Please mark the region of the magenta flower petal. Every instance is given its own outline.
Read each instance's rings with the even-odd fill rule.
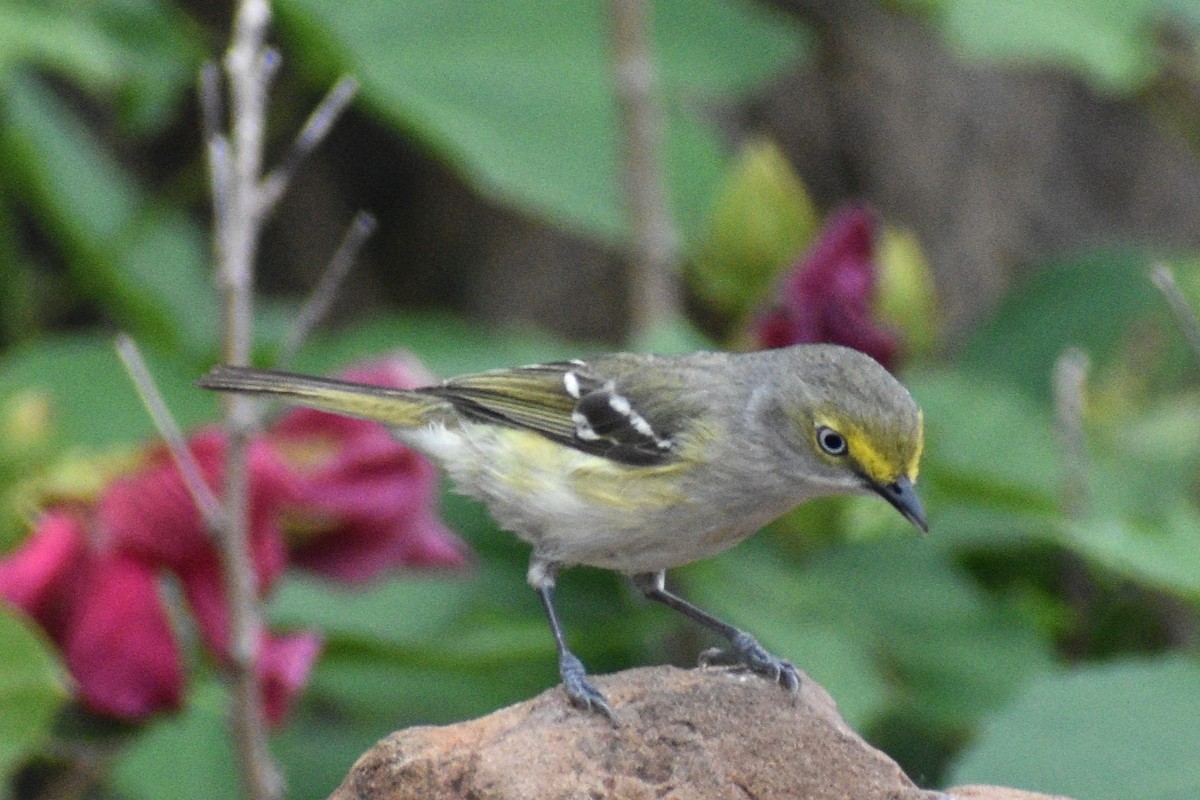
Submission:
[[[873,357],[886,367],[893,368],[899,345],[898,337],[875,321],[872,310],[875,287],[874,245],[876,221],[868,209],[849,207],[834,214],[827,222],[819,238],[784,281],[777,304],[758,321],[755,332],[760,346],[777,347],[800,343],[833,343],[855,348]]]
[[[15,551],[0,561],[0,597],[25,611],[55,638],[60,634],[65,623],[65,597],[78,580],[87,556],[86,533],[83,523],[75,514],[57,509],[46,514],[40,519],[31,536]]]
[[[226,595],[224,579],[218,554],[214,550],[201,559],[192,560],[179,574],[183,594],[194,617],[202,640],[208,649],[222,659],[228,658],[229,649],[229,611]]]
[[[166,450],[160,447],[153,450],[140,470],[113,483],[101,498],[98,513],[101,529],[110,540],[110,546],[151,564],[182,573],[187,571],[193,562],[210,560],[215,547],[201,516]],[[249,447],[249,462],[251,481],[251,545],[261,590],[265,591],[284,569],[286,553],[276,519],[281,504],[292,492],[292,473],[267,442],[257,439]],[[201,430],[189,440],[188,446],[207,484],[219,493],[224,468],[225,440],[223,432],[212,427]]]
[[[138,720],[160,711],[176,711],[182,703],[183,674],[173,633],[165,610],[159,598],[154,574],[149,568],[130,557],[100,558],[91,564],[84,592],[62,646],[67,666],[78,683],[81,698],[87,706],[98,713],[129,720]]]
[[[322,642],[319,635],[309,632],[284,636],[265,634],[260,642],[258,665],[258,676],[265,717],[271,725],[279,725],[285,720],[294,699],[307,683],[313,666],[321,649]]]
[[[328,534],[331,538],[345,537],[337,547],[329,546],[323,539],[298,548],[291,554],[296,565],[348,584],[360,584],[377,578],[383,571],[400,567],[453,568],[464,566],[468,560],[467,550],[464,544],[432,515],[412,515],[402,519],[381,521],[359,520],[345,526],[342,531]]]
[[[437,520],[435,508],[438,490],[436,469],[417,453],[396,441],[384,427],[374,423],[350,420],[319,412],[300,410],[285,415],[268,434],[297,472],[296,489],[281,517],[294,563],[341,581],[359,583],[373,579],[389,569],[402,566],[458,566],[466,561],[467,547]],[[428,383],[428,376],[403,360],[389,359],[346,372],[343,377],[398,389]]]

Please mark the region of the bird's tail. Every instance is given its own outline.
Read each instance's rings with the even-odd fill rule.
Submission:
[[[430,412],[444,404],[440,399],[414,391],[380,387],[340,380],[246,367],[219,365],[197,381],[197,385],[210,390],[275,396],[291,404],[380,422],[395,427],[417,426],[426,421]]]

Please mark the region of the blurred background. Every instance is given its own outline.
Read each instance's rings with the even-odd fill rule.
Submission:
[[[645,277],[631,266],[608,4],[587,1],[475,3],[438,0],[278,0],[270,39],[284,58],[268,102],[266,162],[275,164],[322,95],[344,74],[360,81],[357,98],[301,170],[265,227],[256,275],[256,361],[269,367],[357,210],[371,211],[379,223],[321,325],[289,366],[329,374],[402,350],[435,376],[619,349],[750,348],[813,337],[874,344],[924,407],[928,444],[920,484],[932,530],[920,539],[884,504],[866,498],[814,501],[732,551],[671,576],[684,596],[747,628],[829,690],[849,721],[925,787],[987,781],[1082,798],[1192,799],[1200,795],[1200,400],[1195,312],[1200,306],[1200,5],[1193,0],[721,0],[652,2],[651,31],[680,294],[641,328],[634,318]],[[0,0],[0,554],[0,580],[35,585],[19,559],[51,510],[104,508],[112,483],[136,475],[156,434],[111,345],[120,330],[136,338],[173,413],[189,433],[217,419],[217,403],[192,384],[219,356],[221,310],[212,276],[211,209],[196,76],[229,45],[231,5],[161,0]],[[428,501],[460,559],[410,558],[404,568],[346,583],[292,556],[265,599],[273,629],[317,632],[321,640],[271,738],[294,798],[326,797],[362,750],[395,728],[475,717],[557,684],[556,660],[540,607],[523,580],[528,551],[472,502],[445,492]],[[213,797],[237,792],[217,666],[186,611],[191,585],[169,570],[155,579],[187,679],[174,700],[133,713],[108,714],[88,700],[70,637],[10,591],[0,613],[0,762],[11,797]],[[645,606],[616,575],[578,568],[560,579],[561,613],[573,646],[594,673],[653,663],[690,664],[711,641],[664,610]]]

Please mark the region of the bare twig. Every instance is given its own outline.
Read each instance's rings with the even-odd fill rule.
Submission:
[[[139,396],[159,434],[166,444],[169,453],[179,471],[185,486],[200,512],[209,530],[216,531],[220,529],[222,518],[219,501],[205,480],[197,462],[188,448],[184,435],[166,405],[135,341],[125,333],[116,337],[115,348]]]
[[[278,57],[268,55],[263,43],[271,12],[267,0],[240,0],[234,21],[233,39],[224,61],[231,96],[228,176],[219,173],[223,159],[210,157],[214,187],[219,193],[222,182],[227,182],[226,202],[214,201],[214,238],[217,278],[223,309],[223,362],[238,365],[248,364],[251,350],[253,298],[252,273],[262,223],[259,183],[261,172],[267,83],[277,67]],[[227,394],[223,399],[225,428],[228,438],[223,495],[224,510],[221,543],[225,588],[230,612],[229,677],[232,687],[232,728],[243,786],[250,800],[276,800],[283,795],[283,779],[267,748],[265,722],[257,685],[256,667],[262,620],[256,592],[256,579],[249,549],[249,475],[247,449],[256,416],[247,398]],[[209,154],[220,154],[222,139],[212,121]],[[207,116],[215,116],[215,103],[211,103]]]
[[[264,44],[271,13],[268,0],[238,0],[231,43],[223,62],[229,90],[229,134],[223,132],[218,68],[208,65],[201,74],[201,101],[213,189],[214,241],[217,280],[223,312],[222,361],[234,365],[247,365],[251,354],[253,310],[253,273],[262,227],[304,157],[321,141],[354,94],[357,83],[342,79],[313,113],[280,166],[263,180],[263,149],[268,89],[282,62],[279,53]],[[248,444],[258,422],[253,403],[243,396],[223,395],[224,425],[228,440],[220,525],[225,587],[230,613],[228,677],[232,686],[232,729],[244,788],[251,800],[276,800],[283,794],[283,779],[268,750],[256,674],[259,643],[263,626],[249,546],[249,485]],[[359,220],[350,231],[323,285],[337,282],[371,226]],[[318,318],[334,289],[321,289],[307,320]]]
[[[1200,361],[1200,325],[1195,312],[1188,303],[1175,280],[1172,272],[1166,265],[1159,263],[1152,268],[1150,276],[1152,282],[1164,295],[1187,341],[1198,361]]]
[[[207,62],[200,71],[200,103],[205,144],[209,167],[214,221],[228,219],[229,187],[232,176],[232,166],[229,143],[222,130],[223,106],[221,95],[220,73],[216,63]]]
[[[1079,348],[1067,348],[1056,362],[1053,380],[1057,430],[1063,461],[1063,472],[1061,492],[1064,511],[1069,518],[1080,518],[1086,513],[1089,503],[1087,480],[1088,459],[1084,427],[1085,396],[1089,363],[1087,355]]]
[[[346,109],[358,90],[358,83],[353,77],[343,76],[327,94],[313,111],[279,163],[263,181],[261,191],[264,217],[270,213],[286,189],[297,169],[304,160],[327,136],[335,121]]]
[[[301,310],[282,347],[278,360],[281,366],[289,364],[311,332],[328,311],[343,279],[353,265],[360,249],[376,228],[375,216],[361,210],[355,217],[328,264],[320,281]]]
[[[1057,432],[1062,462],[1060,501],[1064,516],[1073,523],[1082,520],[1088,512],[1091,500],[1087,482],[1088,457],[1084,427],[1085,399],[1090,359],[1079,348],[1068,348],[1057,359],[1053,375],[1053,392]],[[1062,643],[1065,651],[1071,657],[1078,659],[1089,649],[1094,632],[1096,589],[1086,562],[1076,554],[1068,552],[1064,557],[1061,569],[1062,590],[1077,622]]]
[[[631,326],[634,339],[643,337],[657,325],[682,315],[678,278],[678,237],[667,202],[665,169],[661,153],[664,127],[662,110],[657,99],[657,77],[650,47],[649,24],[650,10],[648,0],[610,0],[614,78],[623,146],[622,185],[632,233],[629,256],[632,294]]]

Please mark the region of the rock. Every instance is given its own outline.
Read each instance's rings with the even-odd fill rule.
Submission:
[[[595,677],[593,682],[607,695],[621,725],[615,727],[600,716],[573,709],[557,686],[530,700],[477,719],[443,727],[417,727],[392,733],[360,758],[331,800],[399,800],[573,798],[704,800],[708,798],[838,800],[950,800],[950,795],[918,789],[892,760],[859,737],[840,716],[829,694],[805,676],[800,693],[794,697],[755,676],[731,670],[655,667]],[[1034,800],[1035,795],[986,793],[987,787],[967,787],[962,800]]]

